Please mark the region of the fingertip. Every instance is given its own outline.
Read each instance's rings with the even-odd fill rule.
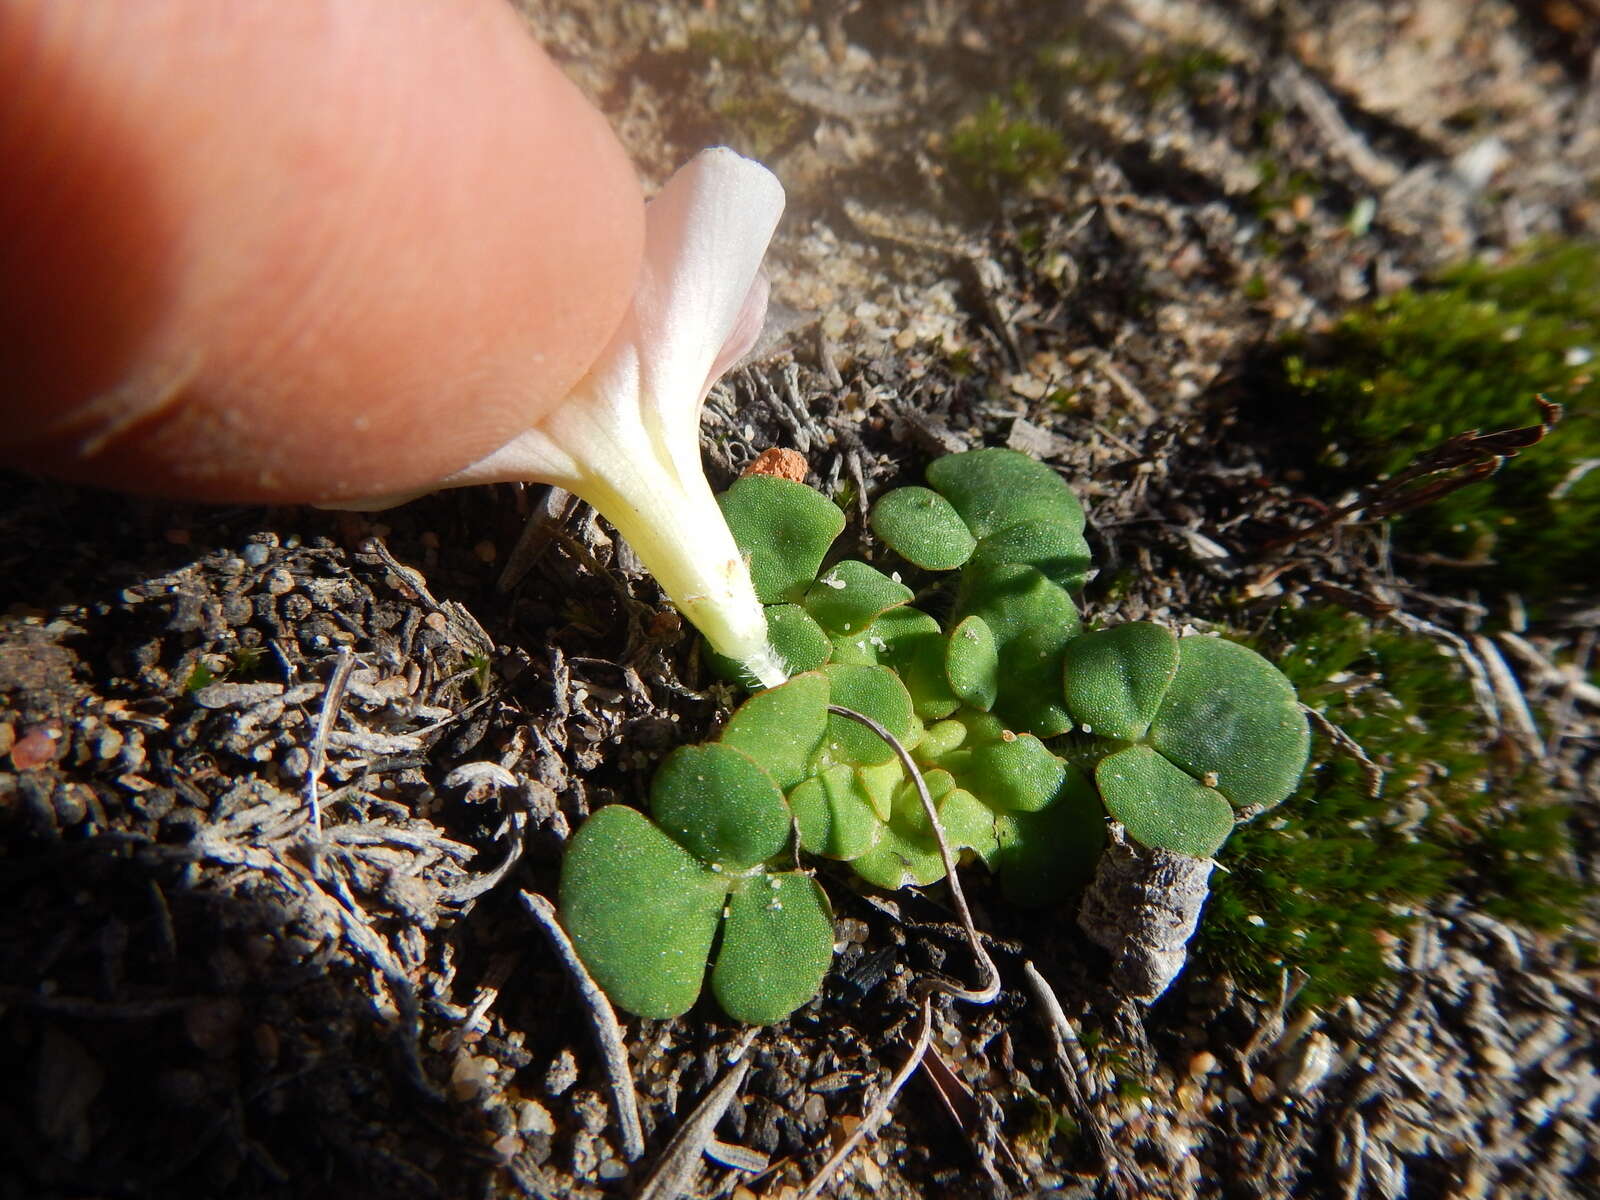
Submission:
[[[110,60],[81,27],[45,29],[81,106],[118,128],[118,151],[150,200],[144,228],[130,230],[127,250],[77,264],[69,293],[95,295],[94,273],[142,283],[127,310],[153,312],[92,390],[63,370],[50,397],[51,354],[69,366],[74,336],[93,327],[79,310],[34,351],[34,429],[14,420],[9,456],[80,479],[198,499],[333,501],[422,489],[521,432],[576,383],[607,342],[631,299],[643,243],[643,198],[629,162],[603,118],[537,46],[508,7],[490,0],[395,6],[377,0],[231,5],[225,18],[203,0],[168,0],[165,26],[135,32],[156,42],[136,67],[123,29]]]

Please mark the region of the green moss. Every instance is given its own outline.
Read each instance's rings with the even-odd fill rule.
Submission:
[[[1025,103],[1016,98],[1009,100],[990,95],[981,108],[961,120],[947,139],[946,153],[952,172],[968,187],[978,193],[997,194],[1043,184],[1059,173],[1066,160],[1066,145],[1059,132],[1024,113]]]
[[[1492,914],[1550,931],[1571,923],[1586,892],[1566,871],[1569,843],[1565,809],[1552,804],[1536,779],[1502,772],[1489,753],[1488,738],[1460,665],[1423,638],[1375,625],[1338,609],[1316,606],[1278,614],[1265,638],[1270,647],[1289,645],[1275,659],[1308,703],[1360,743],[1386,771],[1383,793],[1372,798],[1362,766],[1317,739],[1305,786],[1278,810],[1236,830],[1218,857],[1226,870],[1213,877],[1213,893],[1198,940],[1202,955],[1262,994],[1274,994],[1284,968],[1300,968],[1310,976],[1299,1002],[1319,1007],[1369,990],[1390,976],[1384,945],[1403,935],[1416,914],[1452,894],[1464,894]]]
[[[1546,246],[1498,270],[1475,263],[1448,272],[1431,286],[1403,292],[1345,317],[1325,339],[1292,343],[1273,366],[1278,377],[1268,384],[1275,408],[1311,416],[1327,440],[1322,461],[1354,484],[1399,471],[1419,453],[1466,429],[1494,430],[1535,424],[1539,415],[1532,398],[1540,391],[1566,407],[1566,417],[1545,442],[1508,461],[1496,475],[1396,519],[1396,548],[1471,569],[1464,583],[1520,592],[1537,608],[1593,579],[1593,562],[1600,553],[1600,470],[1584,466],[1600,457],[1600,349],[1600,247],[1585,242]]]
[[[781,48],[766,40],[754,36],[747,29],[729,25],[698,28],[688,34],[688,52],[692,57],[702,60],[715,60],[728,67],[751,71],[765,71],[776,67],[781,56]]]
[[[1210,91],[1219,76],[1231,66],[1230,60],[1219,52],[1197,44],[1180,43],[1161,51],[1144,56],[1139,62],[1135,74],[1136,87],[1154,101],[1172,97],[1198,99]]]
[[[707,135],[757,159],[772,160],[808,132],[813,117],[775,86],[776,73],[789,47],[783,38],[772,36],[761,36],[737,25],[716,25],[691,31],[682,57],[691,77],[700,82],[715,76],[706,101],[714,121]],[[708,65],[715,63],[721,70],[707,73]]]
[[[1042,82],[1090,88],[1108,84],[1119,84],[1152,105],[1168,99],[1199,100],[1210,92],[1219,76],[1231,66],[1229,58],[1198,43],[1179,42],[1148,53],[1131,53],[1123,46],[1098,35],[1089,23],[1071,22],[1061,35],[1043,46],[1034,57],[1035,70]]]
[[[762,160],[770,160],[791,145],[803,132],[810,118],[793,101],[775,89],[759,89],[734,95],[718,103],[716,110],[719,117],[726,123],[729,143],[738,151]]]

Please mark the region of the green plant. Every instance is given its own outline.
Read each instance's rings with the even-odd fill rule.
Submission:
[[[1026,96],[1012,102],[990,95],[981,108],[959,121],[946,141],[946,155],[956,176],[975,193],[996,194],[1044,182],[1059,172],[1067,159],[1065,139],[1054,128],[1024,114]]]
[[[661,766],[651,790],[651,821],[632,809],[602,809],[575,837],[563,869],[562,906],[579,952],[618,1005],[649,1016],[671,1015],[693,1004],[717,935],[712,988],[729,1014],[747,1021],[777,1020],[814,994],[830,955],[821,892],[794,913],[753,919],[750,897],[815,883],[793,869],[800,852],[845,862],[866,882],[888,889],[938,882],[946,870],[933,818],[950,849],[995,871],[1007,896],[1024,903],[1057,903],[1088,882],[1105,839],[1107,810],[1144,844],[1198,857],[1211,856],[1243,815],[1277,804],[1295,786],[1309,736],[1288,681],[1251,650],[1210,637],[1182,638],[1144,622],[1085,635],[1075,600],[1090,567],[1081,505],[1054,470],[1013,451],[992,449],[947,456],[930,464],[927,487],[896,488],[879,499],[868,520],[880,539],[949,599],[945,623],[911,604],[915,593],[898,577],[853,557],[828,561],[845,518],[825,497],[801,484],[760,474],[743,478],[718,499],[765,609],[770,641],[787,665],[788,682],[756,692],[732,714],[716,743],[679,749]],[[710,656],[726,677],[759,689],[737,660]],[[767,938],[796,948],[782,962]],[[912,768],[928,791],[932,814],[924,805]]]
[[[1445,273],[1430,286],[1407,290],[1347,316],[1324,338],[1292,340],[1273,363],[1273,405],[1300,413],[1307,405],[1326,442],[1321,457],[1356,483],[1397,472],[1422,452],[1463,431],[1533,424],[1535,392],[1565,405],[1565,418],[1540,447],[1509,461],[1494,476],[1399,518],[1395,525],[1397,547],[1470,570],[1470,581],[1520,591],[1536,606],[1586,585],[1600,545],[1600,400],[1600,374],[1593,359],[1600,351],[1600,247],[1584,242],[1539,247],[1505,267],[1469,264]]]
[[[826,896],[809,876],[776,865],[789,843],[791,816],[775,781],[758,763],[731,744],[680,747],[659,768],[650,792],[653,822],[633,808],[615,804],[600,809],[574,834],[564,865],[559,899],[565,922],[586,964],[617,1005],[641,1015],[664,1017],[683,1013],[696,999],[719,931],[711,985],[721,1005],[735,1019],[762,1024],[781,1018],[814,994],[832,957],[832,915]]]
[[[1375,794],[1363,765],[1331,748],[1312,757],[1304,786],[1270,819],[1239,828],[1218,856],[1221,863],[1198,940],[1201,954],[1263,995],[1274,994],[1286,967],[1306,972],[1300,1003],[1313,1008],[1366,992],[1391,976],[1388,949],[1420,912],[1457,891],[1473,896],[1490,913],[1549,930],[1571,922],[1585,891],[1561,866],[1569,847],[1564,808],[1552,805],[1537,777],[1495,769],[1486,729],[1460,664],[1426,639],[1334,608],[1317,605],[1277,612],[1262,638],[1285,649],[1277,660],[1303,700],[1372,752],[1385,774],[1383,789]]]

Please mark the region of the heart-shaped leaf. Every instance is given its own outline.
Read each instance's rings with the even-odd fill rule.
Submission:
[[[778,477],[758,474],[742,477],[717,499],[740,551],[747,557],[756,594],[765,605],[798,600],[814,578],[831,544],[844,528],[845,520],[839,508],[815,490],[803,484]]]
[[[1082,508],[1069,486],[1050,467],[1014,450],[990,448],[949,455],[933,461],[926,472],[931,486],[949,500],[971,532],[980,541],[1005,528],[1026,521],[1049,521],[1079,533],[1085,524]]]
[[[703,862],[740,872],[777,855],[788,844],[791,816],[777,783],[751,756],[727,743],[712,743],[679,747],[666,758],[651,781],[651,812],[662,829]]]
[[[1239,808],[1280,804],[1298,785],[1309,754],[1310,730],[1292,685],[1275,667],[1247,647],[1218,638],[1198,636],[1178,640],[1179,665],[1149,731],[1147,743],[1191,774],[1214,787]]]
[[[726,878],[711,871],[636,810],[620,803],[598,809],[569,840],[562,868],[559,899],[562,921],[590,973],[618,1007],[640,1016],[666,1018],[686,1012],[698,997],[728,886]]]
[[[1065,650],[1063,664],[1067,710],[1085,732],[1114,740],[1135,741],[1144,738],[1178,668],[1179,654],[1178,640],[1168,629],[1150,622],[1134,622],[1077,637]]]
[[[720,952],[711,974],[712,992],[730,1017],[751,1024],[768,1024],[781,1020],[817,994],[833,954],[832,911],[825,894],[813,879],[799,873],[757,875],[731,894]]]
[[[793,676],[787,683],[752,696],[733,713],[718,740],[745,752],[770,775],[780,789],[787,791],[809,775],[811,760],[820,747],[828,724],[829,681],[818,671]]]
[[[857,633],[865,629],[881,612],[911,600],[912,593],[909,588],[863,562],[846,558],[828,569],[806,591],[803,602],[808,612],[824,629],[835,635]]]
[[[952,504],[938,493],[927,488],[913,486],[896,489],[886,493],[873,507],[868,520],[875,534],[903,558],[924,569],[941,571],[955,569],[967,561],[976,545],[974,537]]]
[[[1208,858],[1218,850],[1234,828],[1234,813],[1226,797],[1214,789],[1207,787],[1147,746],[1133,746],[1102,759],[1095,770],[1096,783],[1108,812],[1125,826],[1130,836],[1144,845],[1198,858]]]

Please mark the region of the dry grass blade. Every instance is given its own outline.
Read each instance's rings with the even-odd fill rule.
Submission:
[[[1301,704],[1301,709],[1313,726],[1331,741],[1333,745],[1356,761],[1362,768],[1369,797],[1376,799],[1381,795],[1385,777],[1383,768],[1371,758],[1361,744],[1323,714],[1307,705]]]
[[[1067,1015],[1053,989],[1032,962],[1023,964],[1023,973],[1046,1018],[1056,1053],[1060,1075],[1065,1085],[1076,1117],[1087,1131],[1110,1175],[1111,1186],[1119,1196],[1144,1193],[1145,1181],[1137,1167],[1120,1152],[1091,1103],[1097,1089],[1094,1077],[1073,1023]]]
[[[1493,475],[1507,459],[1543,440],[1562,418],[1562,407],[1541,395],[1534,397],[1541,411],[1539,424],[1484,434],[1475,429],[1464,431],[1419,454],[1404,470],[1366,486],[1355,500],[1338,508],[1311,525],[1268,542],[1262,549],[1278,550],[1330,530],[1359,515],[1376,518],[1390,516],[1435,502],[1452,492]]]
[[[562,961],[590,1012],[591,1022],[607,1073],[616,1109],[624,1156],[629,1161],[637,1161],[644,1154],[644,1141],[635,1092],[622,1032],[609,1001],[583,965],[570,939],[560,924],[554,905],[540,894],[524,891],[520,893],[523,905],[538,922]]]
[[[688,1190],[701,1158],[713,1140],[714,1131],[736,1096],[748,1070],[742,1047],[738,1053],[737,1060],[702,1100],[668,1145],[651,1174],[636,1195],[635,1200],[676,1200]]]
[[[310,829],[314,838],[321,838],[322,822],[319,790],[321,775],[326,763],[327,745],[344,698],[355,663],[354,654],[348,646],[341,646],[336,663],[326,688],[310,748],[310,757],[305,786],[305,799]]]

